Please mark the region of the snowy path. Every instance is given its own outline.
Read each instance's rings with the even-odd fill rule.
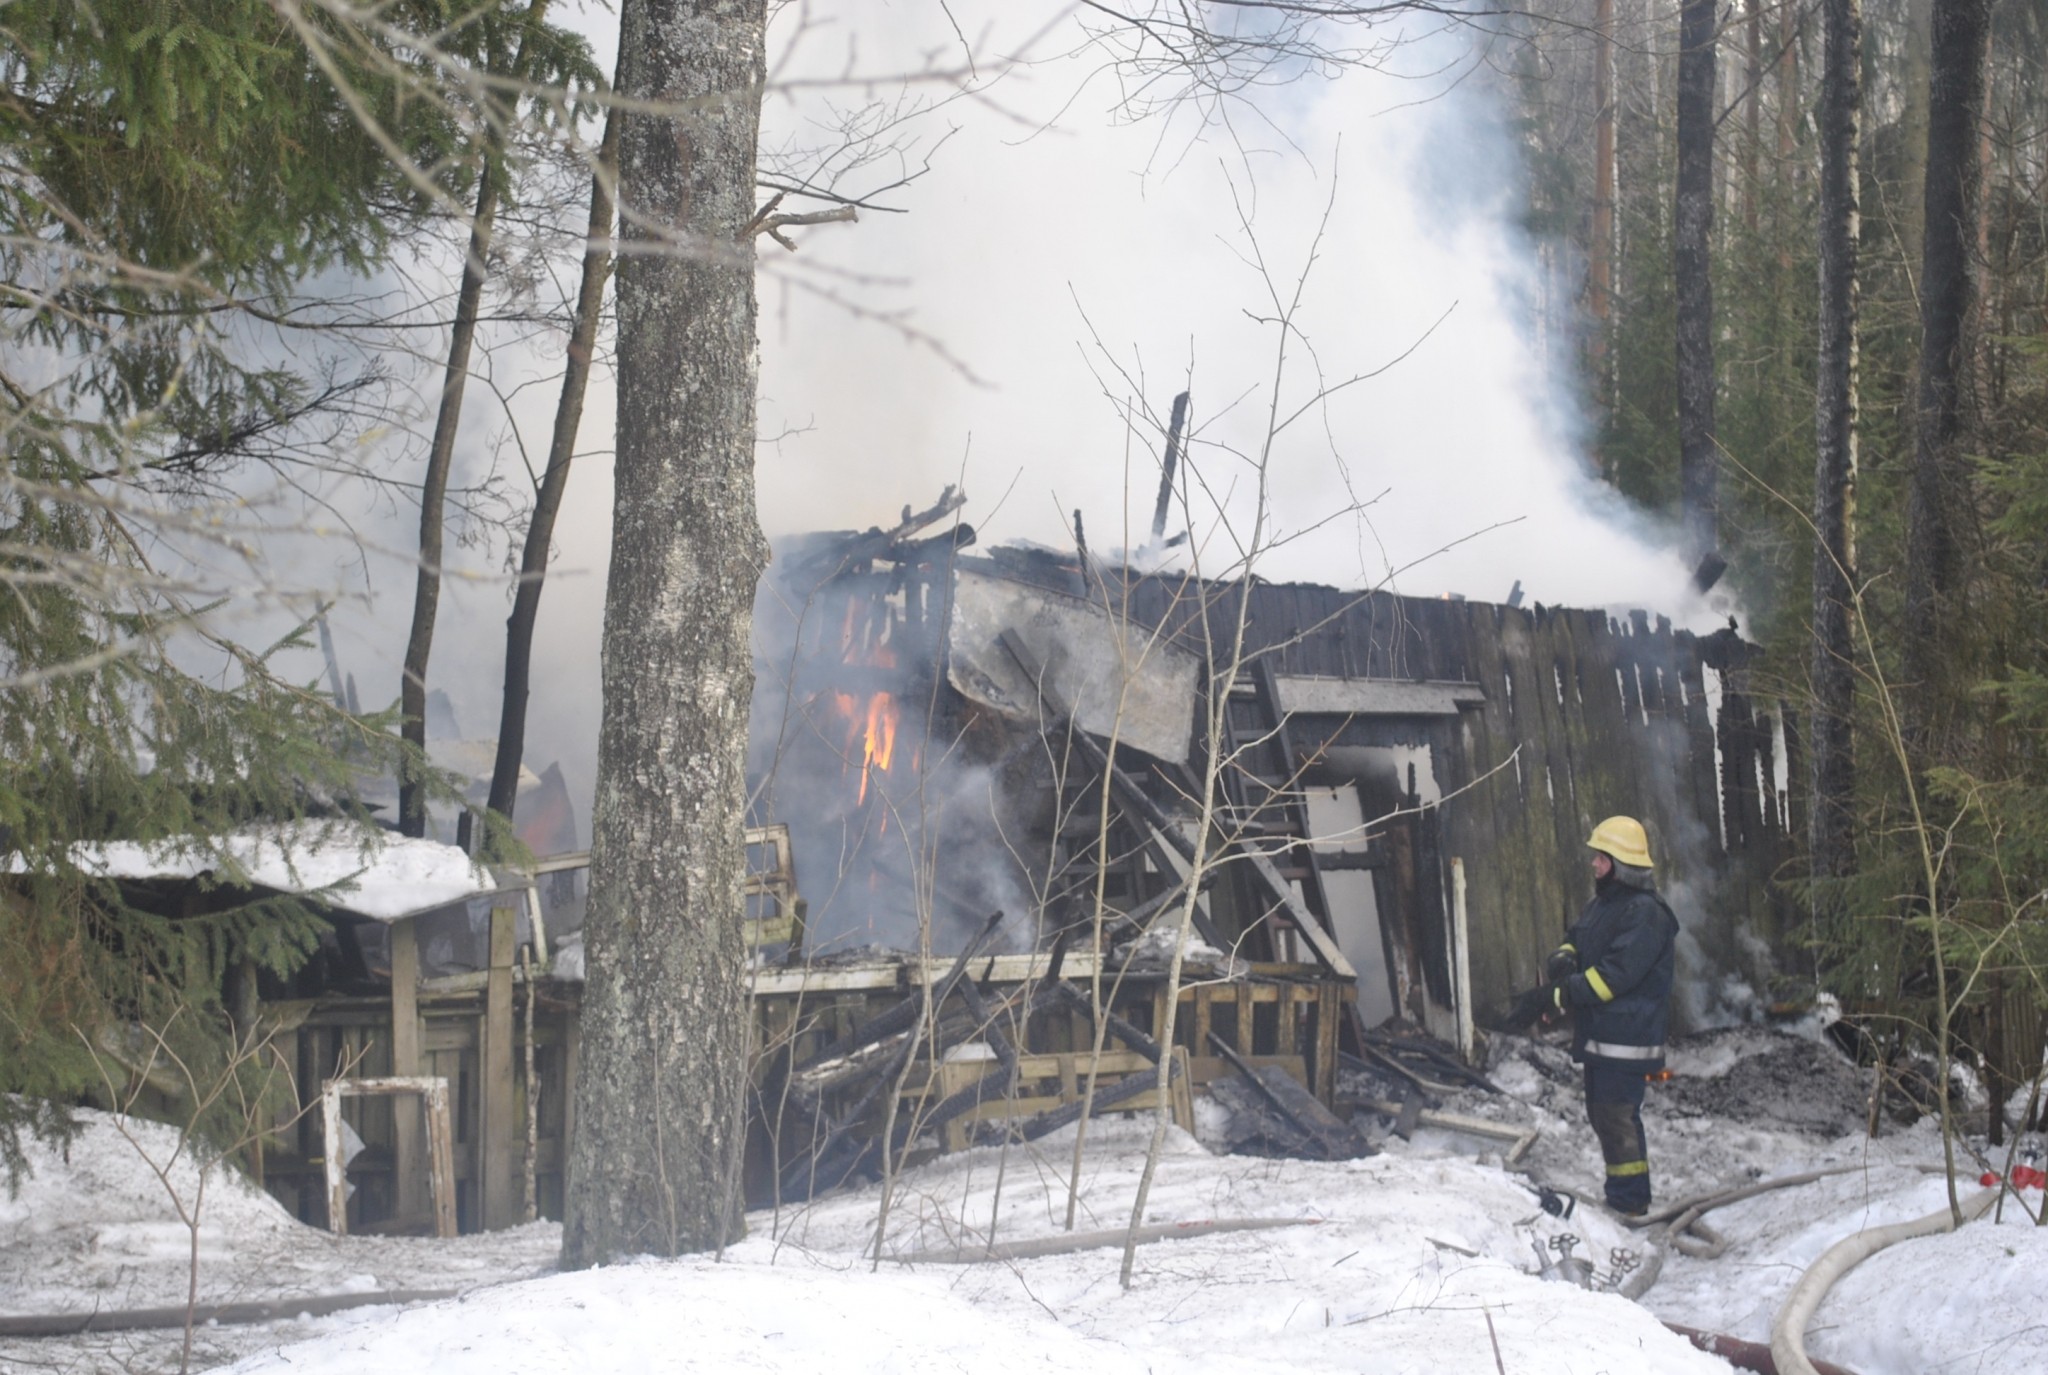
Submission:
[[[1647,1110],[1661,1198],[1829,1164],[1858,1164],[1857,1172],[1728,1207],[1711,1218],[1735,1243],[1719,1261],[1670,1257],[1645,1306],[1535,1278],[1534,1244],[1568,1232],[1598,1268],[1641,1239],[1590,1205],[1564,1221],[1542,1214],[1530,1189],[1469,1140],[1428,1132],[1364,1161],[1330,1164],[1215,1155],[1179,1132],[1170,1137],[1148,1221],[1287,1216],[1315,1225],[1165,1241],[1141,1248],[1133,1290],[1118,1288],[1116,1249],[969,1267],[870,1261],[880,1193],[874,1186],[749,1220],[750,1235],[722,1261],[650,1262],[573,1275],[549,1275],[557,1233],[549,1224],[449,1243],[397,1238],[336,1238],[296,1226],[262,1196],[221,1191],[203,1281],[209,1297],[504,1283],[402,1313],[386,1308],[203,1334],[204,1363],[240,1360],[239,1375],[667,1372],[741,1369],[774,1372],[1256,1371],[1493,1372],[1526,1375],[1727,1371],[1664,1329],[1662,1319],[1758,1340],[1799,1271],[1832,1242],[1860,1227],[1931,1212],[1944,1199],[1942,1182],[1917,1168],[1941,1153],[1928,1127],[1871,1140],[1827,1130],[1861,1100],[1852,1071],[1814,1043],[1750,1030],[1723,1034],[1680,1058],[1681,1080]],[[1810,1349],[1865,1375],[2016,1375],[2048,1369],[2048,1328],[2032,1317],[2048,1236],[2008,1208],[2006,1221],[1899,1247],[1854,1272],[1821,1309]],[[0,1312],[171,1302],[183,1284],[182,1236],[125,1145],[101,1126],[0,1210]],[[883,1251],[888,1257],[995,1235],[1004,1241],[1063,1232],[1071,1136],[941,1158],[900,1180]],[[1454,1106],[1544,1128],[1529,1168],[1549,1184],[1593,1194],[1600,1172],[1569,1070],[1552,1052],[1526,1047],[1493,1069],[1508,1098],[1465,1097]],[[175,1333],[0,1344],[0,1372],[174,1369]],[[1118,1228],[1126,1221],[1150,1124],[1111,1120],[1092,1128],[1076,1229]]]

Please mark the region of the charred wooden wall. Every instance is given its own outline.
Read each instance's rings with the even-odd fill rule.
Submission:
[[[1474,996],[1480,1006],[1536,981],[1542,961],[1590,894],[1584,840],[1597,821],[1616,812],[1638,816],[1650,830],[1661,886],[1705,958],[1721,973],[1740,972],[1761,990],[1768,971],[1754,967],[1755,951],[1780,947],[1787,927],[1784,900],[1771,886],[1796,802],[1777,788],[1776,706],[1753,697],[1751,647],[1729,630],[1702,638],[1639,612],[1622,622],[1601,612],[1356,593],[1309,584],[1212,585],[1200,596],[1179,582],[1152,577],[1131,585],[1133,618],[1164,626],[1188,649],[1227,644],[1240,596],[1249,596],[1245,653],[1288,675],[1468,682],[1483,688],[1485,700],[1453,716],[1355,718],[1296,726],[1297,749],[1306,757],[1318,745],[1428,745],[1444,800],[1434,811],[1438,854],[1413,868],[1417,890],[1401,896],[1411,911],[1445,912],[1450,858],[1464,860]],[[1430,985],[1439,984],[1441,953],[1426,952]]]

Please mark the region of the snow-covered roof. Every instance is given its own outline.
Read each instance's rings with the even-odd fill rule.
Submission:
[[[191,879],[207,872],[229,872],[253,886],[313,897],[342,910],[386,922],[501,889],[504,885],[460,848],[429,840],[371,831],[338,823],[311,821],[258,827],[221,837],[172,839],[148,844],[130,841],[82,842],[71,848],[72,862],[86,874],[113,879]],[[7,872],[26,872],[25,858],[18,852],[7,857]]]

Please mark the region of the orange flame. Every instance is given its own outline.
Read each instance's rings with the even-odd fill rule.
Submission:
[[[886,773],[890,767],[901,714],[891,694],[877,693],[870,699],[866,716],[865,745],[858,801],[864,802],[871,773],[876,770]]]

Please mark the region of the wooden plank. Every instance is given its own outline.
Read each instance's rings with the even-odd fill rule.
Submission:
[[[1339,1031],[1343,1010],[1342,987],[1326,983],[1318,988],[1316,1007],[1315,1076],[1314,1092],[1326,1105],[1334,1102],[1337,1082]],[[1208,1045],[1205,1039],[1198,1044]]]
[[[431,1160],[430,1178],[437,1237],[452,1238],[457,1235],[456,1194],[453,1154],[453,1132],[446,1079],[436,1078],[426,1096],[424,1114]]]
[[[1485,850],[1471,847],[1461,852],[1482,861],[1467,876],[1474,889],[1499,908],[1515,911],[1520,919],[1513,948],[1498,953],[1490,949],[1491,935],[1485,924],[1474,919],[1468,930],[1467,971],[1473,986],[1473,1005],[1485,1004],[1536,983],[1545,959],[1568,924],[1577,890],[1570,885],[1582,868],[1576,818],[1572,814],[1571,780],[1562,703],[1558,699],[1558,619],[1548,615],[1539,623],[1530,612],[1509,612],[1504,640],[1515,683],[1518,737],[1525,745],[1522,762],[1526,778],[1526,871],[1515,874],[1494,871]]]
[[[418,1008],[419,967],[416,923],[411,919],[394,922],[389,929],[391,965],[391,1069],[395,1077],[412,1077],[421,1074],[421,1030]],[[395,1208],[401,1220],[423,1216],[429,1207],[429,1157],[424,1147],[425,1116],[406,1103],[394,1104]]]
[[[943,976],[952,968],[953,956],[934,956],[929,959],[882,960],[827,969],[803,966],[755,971],[752,988],[756,997],[826,992],[895,990],[907,993],[917,981],[928,984]],[[974,961],[971,973],[978,983],[1011,984],[1042,980],[1050,970],[1050,953],[987,955]],[[1092,950],[1070,950],[1065,957],[1061,976],[1074,980],[1087,980],[1097,971],[1099,956]]]
[[[337,1235],[347,1235],[345,1169],[340,1150],[343,1139],[339,1089],[332,1080],[322,1087],[323,1163],[328,1205],[329,1229]]]
[[[1462,856],[1453,856],[1450,860],[1453,907],[1453,943],[1454,1005],[1457,1022],[1456,1042],[1461,1056],[1469,1062],[1473,1057],[1474,1034],[1474,1015],[1472,1001],[1470,930],[1467,900],[1467,874]]]
[[[1186,1048],[1177,1046],[1171,1051],[1180,1071],[1171,1080],[1169,1090],[1171,1119],[1185,1131],[1192,1135],[1195,1130],[1192,1077],[1189,1068],[1190,1057]]]
[[[573,1149],[575,1140],[580,1069],[580,1018],[571,1018],[566,1029],[562,1091],[563,1123],[561,1147],[563,1164],[563,1221],[565,1228],[569,1226],[568,1201],[573,1195],[570,1185],[570,1168],[574,1158]]]
[[[487,1230],[509,1226],[519,1221],[519,1177],[515,1137],[516,1090],[513,1073],[512,963],[515,943],[516,908],[501,906],[491,909],[488,981],[484,1022],[480,1126],[480,1156],[482,1164],[481,1226]]]
[[[1190,1057],[1189,1067],[1193,1082],[1197,1087],[1204,1088],[1217,1080],[1231,1077],[1239,1073],[1235,1064],[1219,1055],[1206,1054]],[[1309,1067],[1301,1055],[1239,1056],[1241,1062],[1257,1067],[1269,1065],[1280,1069],[1306,1088],[1310,1080]]]

